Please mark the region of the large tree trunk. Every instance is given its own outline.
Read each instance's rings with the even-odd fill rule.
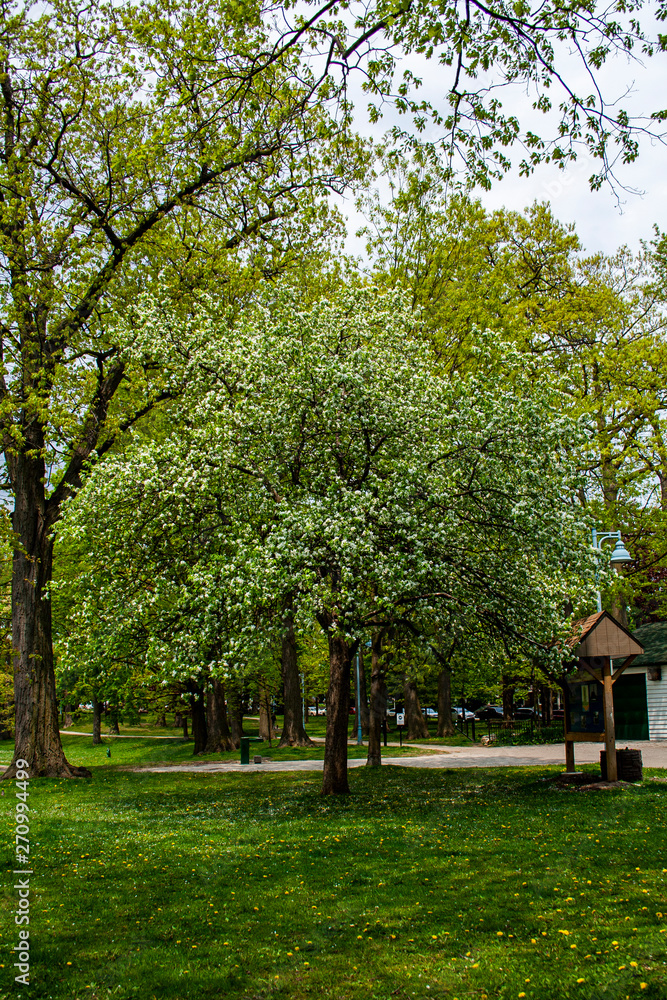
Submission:
[[[615,594],[612,598],[611,605],[611,614],[623,627],[627,629],[629,628],[627,607],[623,596],[619,594]]]
[[[225,693],[224,684],[218,680],[212,679],[207,693],[206,708],[206,727],[207,733],[205,753],[215,753],[229,751],[235,749],[230,732],[225,704]]]
[[[503,718],[506,723],[513,719],[514,709],[514,693],[515,691],[514,682],[507,673],[502,673],[502,698]]]
[[[350,678],[350,650],[347,642],[341,637],[329,637],[330,681],[326,704],[326,734],[322,794],[349,794],[347,766],[347,741],[349,710]]]
[[[240,739],[244,735],[243,724],[243,691],[239,684],[235,684],[230,686],[228,690],[229,718],[231,733],[235,748],[240,746]]]
[[[93,729],[92,733],[93,737],[93,745],[98,745],[102,743],[101,734],[102,703],[93,696]]]
[[[360,647],[359,654],[359,694],[356,690],[356,658],[354,658],[351,664],[351,672],[355,688],[355,700],[354,700],[355,712],[361,706],[360,716],[361,720],[362,736],[369,737],[370,716],[365,668],[363,656]],[[351,734],[352,738],[357,738],[358,732],[358,721],[355,713]]]
[[[190,699],[192,715],[192,733],[194,741],[193,755],[198,755],[204,753],[206,749],[207,737],[206,709],[203,691],[201,687],[193,682],[188,683],[188,689],[190,693]]]
[[[302,702],[302,695],[298,670],[297,647],[292,618],[287,621],[287,631],[282,640],[281,661],[281,667],[284,695],[284,721],[279,746],[312,746],[313,742],[308,736],[303,725]]]
[[[3,778],[14,778],[16,771],[16,760],[26,761],[29,777],[90,777],[90,770],[69,764],[63,752],[59,731],[52,643],[51,603],[46,592],[52,573],[53,537],[51,523],[47,523],[44,487],[44,465],[40,446],[37,457],[29,458],[20,452],[11,462],[16,502],[11,522],[19,543],[13,553],[12,578],[12,633],[15,707],[15,748],[12,762],[4,773]]]
[[[268,688],[264,678],[260,678],[259,685],[259,699],[260,703],[259,716],[259,738],[270,742],[275,736],[271,708],[271,700]]]
[[[109,732],[114,735],[120,735],[119,726],[119,714],[117,706],[109,706],[109,713],[110,720],[109,725]]]
[[[386,720],[387,698],[384,664],[382,658],[382,637],[380,632],[372,636],[371,667],[371,694],[369,735],[367,761],[367,766],[381,766],[382,727]]]
[[[427,724],[422,713],[416,685],[413,681],[406,679],[404,685],[404,704],[407,726],[407,737],[409,740],[422,739],[428,739],[428,729]]]
[[[448,737],[456,735],[456,730],[452,720],[451,687],[451,670],[444,666],[439,675],[438,682],[438,716],[437,737]]]

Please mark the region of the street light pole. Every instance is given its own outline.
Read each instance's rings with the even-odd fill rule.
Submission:
[[[360,656],[359,651],[357,651],[356,658],[356,704],[357,716],[357,745],[363,745],[362,733],[361,712],[360,681]]]
[[[306,719],[305,702],[305,677],[304,673],[301,673],[301,681],[302,703],[302,725],[305,730]]]
[[[612,665],[611,657],[605,657],[602,675],[604,727],[607,767],[607,777],[609,781],[617,781],[617,764],[616,755]],[[601,554],[602,542],[615,539],[616,543],[610,561],[611,565],[616,569],[623,564],[633,560],[623,544],[620,531],[604,532],[599,533],[592,527],[592,539],[594,549]],[[597,589],[597,607],[598,613],[602,612],[601,591]],[[574,753],[574,745],[571,741],[567,745],[573,761]]]
[[[620,531],[602,532],[598,533],[595,528],[591,528],[593,547],[596,551],[601,553],[601,546],[602,542],[612,539],[616,539],[616,544],[610,560],[612,566],[616,569],[621,565],[632,561],[632,558],[623,543]],[[598,614],[602,611],[602,600],[599,588],[596,592]]]

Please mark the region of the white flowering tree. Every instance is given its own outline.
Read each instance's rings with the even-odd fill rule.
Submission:
[[[171,357],[176,344],[185,362],[184,429],[165,443],[112,459],[96,472],[66,517],[68,538],[87,531],[104,564],[115,549],[119,571],[108,576],[109,620],[115,629],[128,619],[170,623],[151,630],[151,641],[164,661],[190,670],[205,650],[217,650],[209,668],[221,678],[274,637],[309,631],[315,618],[328,636],[330,668],[323,792],[347,792],[347,741],[350,663],[362,635],[395,622],[435,621],[443,632],[475,628],[544,650],[564,632],[563,597],[591,584],[593,565],[571,497],[575,486],[567,453],[578,428],[545,402],[524,361],[509,348],[482,356],[476,377],[449,379],[439,368],[413,316],[399,295],[354,289],[307,309],[290,293],[256,306],[232,325],[206,304],[189,323],[177,322],[154,303],[145,306],[138,348]],[[143,586],[131,568],[143,564]]]

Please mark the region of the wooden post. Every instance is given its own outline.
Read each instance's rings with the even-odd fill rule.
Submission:
[[[564,711],[564,723],[563,721],[565,740],[565,764],[566,772],[570,773],[574,773],[575,769],[575,759],[574,742],[567,739],[570,722],[569,699],[569,690],[565,678],[565,674],[563,674],[563,680],[561,685],[562,691]]]
[[[605,736],[607,771],[607,781],[617,781],[617,766],[615,740],[615,727],[613,707],[613,693],[611,669],[611,659],[606,656],[603,671],[603,698],[605,729]]]

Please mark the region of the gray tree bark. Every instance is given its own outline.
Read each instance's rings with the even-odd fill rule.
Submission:
[[[370,716],[368,697],[367,682],[364,659],[360,647],[359,654],[359,678],[360,698],[357,697],[356,684],[356,656],[351,663],[351,676],[354,684],[355,690],[354,706],[356,711],[359,702],[361,706],[361,712],[362,736],[369,737]],[[357,719],[355,714],[351,731],[352,738],[356,738],[358,731]]]
[[[102,743],[101,734],[102,703],[97,698],[93,697],[93,745],[98,745]]]
[[[243,689],[237,684],[230,684],[228,687],[228,703],[229,719],[231,734],[235,747],[240,747],[240,738],[244,735],[243,722]]]
[[[198,755],[204,753],[206,749],[207,737],[206,707],[205,704],[204,693],[201,686],[191,681],[188,685],[188,689],[190,693],[190,698],[192,717],[192,733],[194,741],[193,755]]]
[[[417,689],[415,682],[406,678],[404,682],[404,704],[407,726],[407,738],[411,740],[428,738],[428,728],[422,712]]]
[[[438,716],[437,737],[448,737],[456,735],[456,729],[452,720],[451,677],[451,669],[444,666],[439,675],[438,682]]]
[[[206,738],[205,753],[216,753],[229,751],[235,749],[228,722],[225,700],[225,690],[224,685],[220,680],[212,679],[209,686],[206,697]]]
[[[380,766],[382,758],[382,727],[386,719],[387,699],[385,666],[382,657],[382,633],[374,633],[372,637],[371,662],[371,699],[367,762],[367,766]]]
[[[260,678],[259,685],[259,699],[260,703],[259,714],[259,735],[260,739],[271,741],[275,736],[271,708],[271,701],[268,687],[264,678]]]
[[[281,657],[281,671],[283,684],[284,704],[284,721],[279,746],[313,746],[313,742],[306,733],[303,723],[302,696],[298,666],[297,644],[291,617],[287,624],[287,631],[282,640]]]
[[[341,794],[349,794],[349,787],[347,765],[347,743],[349,706],[351,658],[348,643],[341,637],[329,637],[330,682],[327,696],[326,739],[322,791],[322,795]]]
[[[8,780],[16,775],[16,760],[27,761],[29,777],[91,777],[88,769],[71,765],[65,757],[60,738],[53,657],[51,604],[47,590],[52,575],[53,537],[44,487],[43,434],[36,420],[34,426],[28,429],[27,436],[34,439],[11,460],[15,497],[12,526],[19,543],[13,553],[12,570],[12,637],[15,711],[15,746],[13,760],[2,776]]]
[[[502,673],[502,696],[503,718],[506,723],[512,720],[514,711],[514,695],[515,689],[513,680],[507,673]]]

